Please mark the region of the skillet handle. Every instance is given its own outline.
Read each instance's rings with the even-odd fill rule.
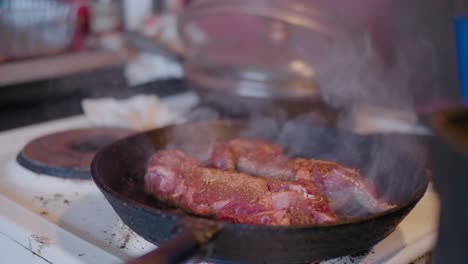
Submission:
[[[147,254],[130,261],[128,264],[173,264],[184,263],[190,260],[201,252],[203,248],[201,244],[197,240],[192,232],[185,230],[180,235],[166,243],[162,245],[157,249],[148,253]]]
[[[222,223],[210,220],[190,217],[185,217],[178,224],[182,231],[178,236],[162,245],[157,249],[147,254],[126,263],[129,264],[174,264],[185,263],[189,261],[193,261],[195,257],[199,257],[204,258],[207,254],[206,250],[209,243],[219,234],[223,227]]]

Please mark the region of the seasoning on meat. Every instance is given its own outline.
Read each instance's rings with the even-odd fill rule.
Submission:
[[[324,197],[318,192],[318,188],[311,182],[294,182],[257,177],[238,172],[203,167],[194,160],[182,152],[174,150],[163,150],[154,154],[148,163],[148,167],[145,179],[147,189],[159,199],[174,205],[190,213],[202,216],[206,216],[237,223],[268,225],[306,225],[320,223],[329,223],[337,220]]]
[[[224,142],[218,142],[215,146],[209,161],[210,166],[227,170],[236,170],[248,174],[270,178],[287,180],[292,181],[307,181],[315,184],[320,188],[320,192],[327,197],[331,207],[336,214],[347,217],[358,217],[373,214],[384,211],[392,207],[392,206],[379,199],[372,185],[362,178],[356,170],[350,169],[333,162],[322,161],[318,160],[296,159],[288,158],[280,147],[260,140],[244,139],[236,139]]]

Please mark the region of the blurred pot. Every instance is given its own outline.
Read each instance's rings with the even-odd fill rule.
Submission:
[[[261,1],[236,0],[229,1],[202,0],[193,2],[182,15],[179,24],[179,32],[185,47],[184,62],[185,75],[191,88],[201,94],[203,102],[221,111],[235,116],[249,115],[253,113],[280,114],[295,116],[311,112],[318,113],[330,120],[336,118],[338,111],[324,104],[321,95],[321,90],[316,79],[317,71],[316,66],[327,59],[331,44],[337,42],[344,34],[353,34],[353,30],[343,28],[343,23],[339,23],[335,17],[329,16],[323,6],[317,6],[308,1],[298,1],[294,3],[279,0]]]
[[[339,111],[330,107],[323,102],[319,94],[308,93],[294,88],[295,84],[291,83],[284,85],[289,89],[286,93],[276,88],[271,82],[259,83],[257,87],[253,87],[249,85],[244,86],[238,82],[243,74],[248,75],[248,68],[236,71],[232,69],[223,71],[222,66],[213,67],[212,71],[215,76],[210,76],[212,69],[200,69],[202,65],[190,66],[184,67],[189,87],[200,95],[201,100],[201,104],[213,108],[223,116],[232,117],[246,117],[259,114],[269,116],[289,118],[293,118],[305,115],[313,115],[316,120],[323,124],[332,124],[336,121]]]

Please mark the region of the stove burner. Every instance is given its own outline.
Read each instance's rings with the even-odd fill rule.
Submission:
[[[36,139],[27,144],[17,156],[17,160],[20,165],[34,172],[51,176],[75,179],[90,179],[90,165],[93,158],[98,150],[110,144],[114,141],[129,135],[135,132],[127,129],[113,128],[85,128],[60,132],[44,136]]]
[[[90,152],[95,153],[100,149],[110,144],[114,141],[113,139],[107,136],[98,136],[100,137],[93,138],[89,138],[73,142],[69,145],[70,149],[74,150],[74,151],[86,153],[86,152]]]

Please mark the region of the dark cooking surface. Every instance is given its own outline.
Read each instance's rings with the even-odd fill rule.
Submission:
[[[342,136],[333,130],[301,127],[302,131],[295,130],[296,134],[306,133],[310,140],[298,146],[294,138],[290,138],[288,152],[307,157],[327,158],[323,150],[337,150],[329,159],[361,169],[363,175],[376,176],[376,186],[380,192],[386,191],[389,200],[401,205],[391,210],[374,216],[336,224],[298,227],[272,227],[226,224],[213,245],[213,252],[209,259],[218,263],[307,263],[365,251],[390,234],[421,198],[427,187],[428,181],[424,162],[413,160],[417,147],[411,144],[416,138],[392,135],[368,137],[359,137],[348,134]],[[99,152],[93,162],[92,171],[94,180],[124,222],[133,230],[146,239],[158,245],[173,237],[177,224],[183,215],[151,197],[144,194],[142,177],[145,173],[146,161],[155,150],[163,148],[168,144],[174,147],[183,148],[187,152],[202,155],[206,145],[215,140],[239,137],[239,127],[234,123],[213,122],[174,127],[151,131],[117,142]],[[375,166],[369,161],[380,153],[384,153],[386,162]]]
[[[91,178],[90,171],[90,166],[91,162],[98,150],[121,138],[128,136],[135,132],[131,130],[118,128],[87,128],[83,129],[78,129],[59,132],[43,136],[33,140],[26,145],[17,156],[17,161],[24,167],[34,172],[57,177],[87,179]]]
[[[155,94],[163,97],[187,91],[183,81],[179,80],[167,80],[154,82],[134,87],[128,87],[124,76],[122,67],[108,68],[110,69],[99,70],[77,74],[59,78],[22,84],[4,86],[0,86],[0,131],[4,130],[74,115],[82,114],[81,101],[84,98],[110,97],[125,98],[137,94]]]

